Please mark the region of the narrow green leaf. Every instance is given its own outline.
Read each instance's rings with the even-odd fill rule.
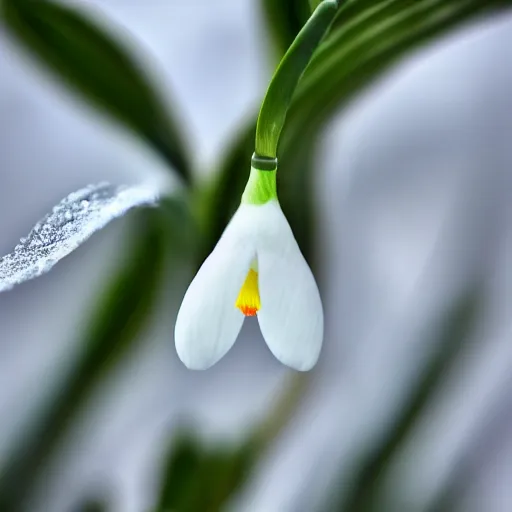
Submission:
[[[280,135],[283,128],[289,106],[298,82],[318,45],[336,14],[339,3],[335,0],[324,0],[312,15],[292,44],[281,61],[271,81],[261,107],[257,123],[255,151],[256,155],[263,157],[275,158]]]
[[[321,170],[315,164],[315,153],[316,147],[315,143],[319,137],[319,130],[310,130],[305,126],[305,131],[310,133],[310,138],[302,145],[283,152],[278,173],[278,190],[280,204],[289,222],[301,250],[310,266],[314,267],[315,257],[315,227],[317,223],[316,213],[317,209],[314,191],[314,181],[315,173]]]
[[[178,511],[183,510],[190,496],[194,496],[197,492],[196,484],[197,476],[203,456],[203,449],[199,444],[195,436],[193,436],[188,432],[179,434],[172,439],[169,454],[165,456],[162,472],[163,478],[160,491],[158,492],[159,500],[155,512],[165,512],[169,510]]]
[[[281,58],[293,42],[295,38],[308,19],[310,14],[314,9],[310,11],[310,7],[307,0],[261,0],[262,9],[266,20],[266,25],[273,40],[276,49],[277,61]]]
[[[141,339],[140,334],[147,326],[161,287],[163,275],[170,255],[169,248],[175,233],[189,228],[180,217],[173,218],[168,205],[160,209],[140,210],[134,230],[137,237],[134,243],[133,252],[128,262],[108,287],[81,343],[82,353],[63,381],[58,395],[19,444],[11,450],[10,457],[3,462],[0,483],[0,510],[17,512],[24,510],[25,500],[29,497],[35,483],[77,415],[103,379]]]
[[[418,46],[477,16],[499,10],[511,5],[511,0],[492,0],[485,2],[477,0],[380,0],[376,2],[361,0],[348,3],[341,8],[328,35],[314,56],[299,85],[290,113],[290,119],[287,125],[292,125],[296,133],[304,122],[315,124],[318,120],[323,124],[335,113],[337,108],[344,105],[382,74],[391,65]],[[304,138],[294,132],[293,138]]]
[[[318,6],[320,4],[321,0],[309,0],[309,6],[312,13]]]
[[[248,475],[248,468],[252,466],[254,458],[254,453],[250,444],[233,449],[225,448],[217,448],[206,455],[196,475],[196,481],[199,485],[195,493],[189,495],[189,499],[183,508],[183,512],[208,511],[212,512],[222,510],[231,496],[237,491]]]
[[[382,509],[383,504],[380,500],[387,471],[398,449],[409,435],[434,394],[439,390],[450,368],[461,353],[465,343],[473,330],[481,307],[481,297],[480,290],[476,288],[460,299],[441,319],[429,343],[435,347],[432,357],[424,369],[414,389],[403,406],[401,411],[394,420],[393,424],[373,450],[365,456],[356,469],[353,483],[347,497],[342,497],[337,505],[330,504],[327,510],[346,510],[352,512],[375,512]]]
[[[100,499],[92,498],[86,500],[82,503],[80,503],[75,507],[73,508],[73,512],[107,512],[109,509],[107,503]]]
[[[396,62],[422,44],[443,34],[480,15],[512,6],[512,0],[492,0],[485,2],[473,0],[353,0],[342,5],[338,12],[324,41],[320,44],[297,87],[279,145],[278,191],[281,204],[300,245],[309,262],[312,258],[315,206],[312,192],[315,173],[321,171],[315,164],[316,146],[324,128],[336,113],[390,68]]]
[[[244,482],[255,459],[254,445],[249,442],[236,447],[210,447],[202,445],[196,436],[179,434],[176,438],[172,440],[170,452],[165,465],[159,500],[155,512],[166,512],[171,510],[178,512],[215,511],[222,510],[222,507]]]
[[[52,72],[62,79],[84,99],[98,107],[128,127],[145,140],[184,178],[188,180],[190,167],[179,123],[167,108],[146,76],[144,71],[115,38],[106,32],[91,18],[80,12],[75,6],[71,7],[47,0],[1,0],[0,5],[0,18],[13,36]]]
[[[154,512],[167,512],[171,510],[177,512],[214,512],[223,510],[229,500],[243,487],[256,463],[269,448],[292,417],[300,402],[309,379],[305,374],[294,374],[289,383],[262,423],[255,428],[245,441],[236,446],[210,446],[200,443],[199,438],[190,434],[179,434],[172,442],[164,467],[162,484],[159,495],[158,505]]]

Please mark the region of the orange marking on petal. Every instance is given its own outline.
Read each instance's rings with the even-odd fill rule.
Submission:
[[[258,274],[254,269],[250,269],[240,291],[237,299],[235,305],[245,316],[255,316],[261,307],[258,284]]]
[[[239,308],[245,316],[256,316],[256,314],[258,310],[256,307],[251,307],[246,305],[237,306],[239,307]]]

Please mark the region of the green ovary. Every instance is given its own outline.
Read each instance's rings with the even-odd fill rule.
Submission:
[[[276,179],[277,170],[267,171],[258,170],[251,166],[250,176],[242,196],[242,203],[245,204],[259,205],[264,204],[273,199],[277,200]]]

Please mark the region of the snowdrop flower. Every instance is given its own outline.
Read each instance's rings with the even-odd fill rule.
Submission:
[[[259,170],[253,167],[239,207],[213,251],[203,264],[187,290],[178,314],[175,329],[175,340],[178,356],[189,369],[208,369],[222,358],[233,345],[241,329],[245,316],[257,316],[262,334],[268,346],[276,358],[290,367],[303,371],[311,369],[317,361],[323,340],[323,312],[319,292],[312,273],[300,251],[291,229],[279,205],[276,190],[276,160],[272,170]]]

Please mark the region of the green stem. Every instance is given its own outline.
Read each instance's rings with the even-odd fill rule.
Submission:
[[[255,152],[258,157],[276,158],[280,134],[283,128],[287,113],[293,94],[302,75],[319,43],[329,27],[338,9],[338,2],[334,0],[324,0],[319,5],[297,36],[281,61],[271,81],[261,107],[258,119],[256,133]]]

